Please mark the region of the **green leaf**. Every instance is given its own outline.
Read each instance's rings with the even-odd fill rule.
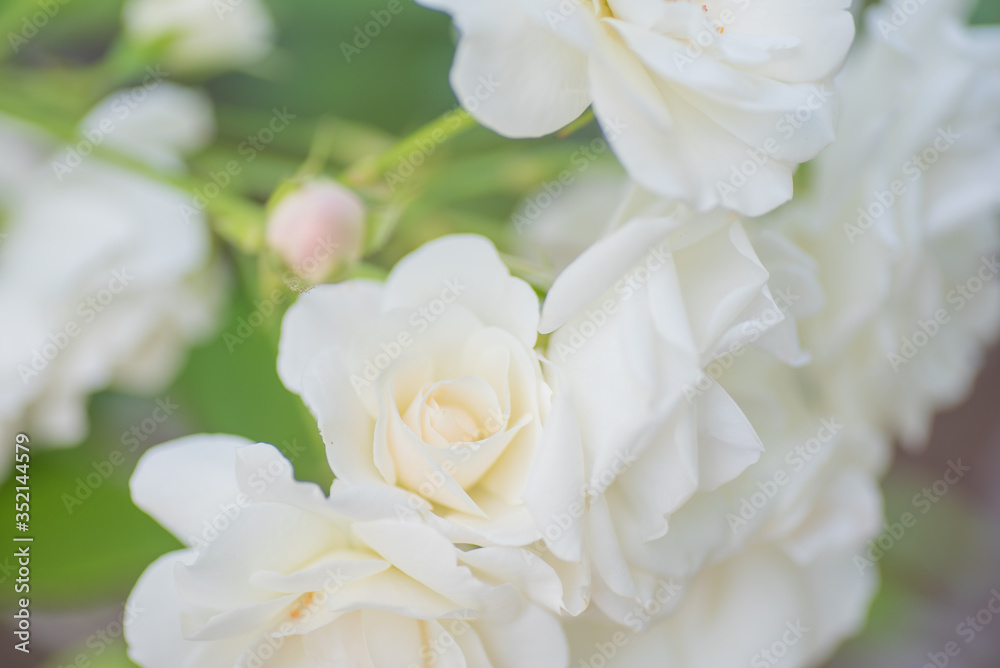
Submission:
[[[194,352],[177,386],[204,432],[233,434],[278,446],[292,461],[298,479],[315,481],[328,489],[333,477],[326,462],[324,446],[316,422],[298,396],[286,389],[277,376],[277,338],[282,315],[296,295],[282,288],[252,301],[241,295],[234,303],[228,321],[214,341]]]
[[[123,638],[119,637],[109,644],[98,642],[83,643],[45,663],[43,668],[69,668],[75,666],[85,666],[89,668],[137,668],[135,664],[128,658],[126,645]],[[82,656],[84,660],[77,660]]]
[[[2,541],[13,546],[12,536],[31,537],[35,540],[27,544],[30,550],[30,591],[14,592],[18,566],[13,556],[14,548],[5,549],[0,561],[0,605],[6,605],[20,597],[30,597],[32,606],[53,607],[122,599],[131,589],[141,572],[157,557],[181,546],[177,540],[131,502],[128,483],[137,455],[127,455],[122,448],[116,451],[123,457],[121,465],[109,461],[107,432],[98,430],[87,442],[72,450],[44,450],[39,443],[31,442],[29,478],[30,510],[29,532],[15,530],[13,514],[16,480],[11,477],[0,490],[0,507],[6,509]]]

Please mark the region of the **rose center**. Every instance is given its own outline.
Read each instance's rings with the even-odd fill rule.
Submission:
[[[480,428],[477,419],[466,407],[452,404],[440,404],[436,397],[430,396],[426,403],[426,411],[427,421],[430,427],[449,442],[469,442],[480,440]]]
[[[609,4],[608,0],[593,0],[595,13],[598,18],[614,17],[614,13]]]
[[[436,447],[448,447],[453,444],[478,442],[492,436],[503,428],[503,421],[499,419],[500,409],[494,389],[483,379],[474,375],[455,379],[424,384],[404,416],[404,421],[429,444]]]

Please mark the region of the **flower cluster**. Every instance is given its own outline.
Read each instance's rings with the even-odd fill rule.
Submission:
[[[226,272],[211,252],[211,243],[204,215],[185,222],[180,208],[187,200],[182,192],[102,157],[101,151],[113,148],[143,165],[178,172],[183,169],[183,155],[206,145],[214,131],[211,103],[202,93],[153,79],[146,88],[121,90],[96,106],[82,122],[73,141],[61,147],[53,137],[25,128],[20,122],[0,116],[0,209],[5,215],[4,238],[0,251],[0,308],[15,326],[3,328],[0,421],[3,448],[12,448],[15,431],[27,429],[45,443],[67,445],[79,442],[87,434],[87,396],[110,387],[142,394],[158,393],[180,369],[188,346],[212,333],[226,284]],[[163,118],[185,117],[183,126],[163,126]],[[6,467],[13,458],[7,453],[1,460]]]
[[[329,491],[295,479],[291,464],[274,446],[221,435],[193,436],[153,448],[140,462],[130,484],[134,501],[187,546],[150,565],[131,594],[136,608],[149,611],[125,625],[132,659],[144,667],[364,666],[373,668],[490,667],[815,666],[862,625],[878,576],[855,557],[880,529],[883,505],[878,484],[897,440],[916,445],[926,438],[933,413],[967,394],[986,346],[1000,335],[999,265],[1000,33],[966,25],[964,2],[929,0],[902,21],[892,5],[870,7],[857,43],[847,0],[419,0],[452,15],[460,36],[450,82],[477,122],[507,137],[535,137],[559,131],[591,107],[625,173],[601,171],[565,188],[558,203],[533,219],[522,245],[559,275],[532,286],[485,236],[452,233],[425,243],[395,263],[383,280],[354,276],[305,290],[284,315],[276,364],[282,383],[301,398],[315,419],[335,481]],[[331,235],[342,252],[299,275],[313,283],[333,278],[363,254],[366,204],[340,184],[315,179],[275,203],[266,237],[285,265],[296,266]],[[201,245],[170,269],[181,275],[205,260]],[[96,183],[124,177],[95,162],[86,177]],[[196,539],[206,522],[217,529],[211,541]],[[476,91],[483,79],[500,82],[487,96]],[[56,195],[30,200],[61,207]],[[41,385],[21,403],[44,399]]]

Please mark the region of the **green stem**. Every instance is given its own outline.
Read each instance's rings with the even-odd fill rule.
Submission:
[[[166,45],[165,41],[157,42],[150,45],[140,46],[120,36],[112,44],[105,56],[99,63],[82,71],[92,78],[95,97],[99,98],[111,91],[135,81],[147,75],[169,78],[171,74],[149,64],[162,62]]]
[[[336,147],[339,131],[339,127],[335,120],[324,116],[318,121],[314,138],[307,157],[293,178],[297,181],[304,181],[314,177],[324,169]]]
[[[358,187],[373,184],[382,175],[416,154],[426,157],[429,147],[437,147],[478,124],[464,109],[459,108],[450,111],[427,124],[379,155],[358,161],[345,172],[344,179],[347,183]]]
[[[545,291],[549,289],[554,281],[554,276],[552,271],[546,270],[532,262],[523,258],[505,253],[501,253],[501,258],[508,267],[512,274],[524,280],[531,285]]]
[[[588,109],[585,113],[558,132],[556,136],[560,139],[565,139],[594,121],[595,117],[592,109]]]
[[[243,297],[247,303],[253,303],[255,294],[260,302],[269,299],[273,289],[278,288],[286,291],[284,303],[275,306],[278,310],[270,316],[262,327],[272,358],[276,358],[279,350],[281,324],[283,320],[283,312],[294,299],[288,289],[272,271],[264,254],[257,257],[237,257],[235,263]],[[325,443],[321,434],[316,420],[300,397],[291,393],[290,399],[295,407],[296,418],[304,425],[303,434],[308,440],[307,447],[300,458],[291,457],[297,479],[315,482],[326,488],[331,484],[333,478],[327,462]]]
[[[405,196],[373,209],[369,218],[369,222],[364,249],[364,257],[369,257],[377,253],[388,243],[398,226],[400,221],[415,198]]]
[[[308,446],[310,455],[306,461],[296,461],[296,470],[304,479],[313,481],[325,488],[329,489],[334,477],[328,463],[325,441],[320,431],[318,421],[301,398],[297,396],[293,398],[297,407],[298,418],[305,424],[304,431],[308,436],[309,440]]]
[[[219,235],[245,252],[254,252],[259,248],[263,236],[264,214],[260,206],[243,198],[222,192],[207,201],[206,208],[215,230]],[[196,210],[195,197],[200,195],[200,189],[204,185],[188,174],[164,174],[141,161],[102,145],[93,147],[91,158],[95,158],[180,190],[192,196],[191,209]],[[75,124],[65,119],[26,109],[24,104],[13,104],[11,99],[0,100],[0,110],[21,121],[39,128],[58,141],[72,144],[80,140]]]

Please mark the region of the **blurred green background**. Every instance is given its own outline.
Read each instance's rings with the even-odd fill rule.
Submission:
[[[142,570],[159,555],[178,546],[176,540],[130,503],[127,482],[137,459],[147,446],[191,433],[224,432],[273,443],[294,456],[299,476],[329,483],[315,425],[297,397],[284,389],[275,372],[277,317],[230,351],[223,338],[254,310],[255,287],[238,282],[219,336],[194,351],[176,383],[157,397],[137,398],[105,393],[91,401],[91,436],[78,449],[46,451],[33,442],[31,466],[33,545],[32,576],[33,652],[28,662],[4,641],[0,654],[2,665],[92,666],[102,668],[127,666],[120,629],[123,601]],[[231,73],[203,82],[217,104],[219,140],[197,164],[208,171],[269,118],[274,107],[285,107],[299,118],[267,151],[267,159],[244,175],[243,189],[261,201],[305,159],[319,119],[330,115],[358,123],[373,146],[406,134],[456,105],[446,79],[455,41],[448,18],[404,0],[402,12],[348,64],[339,46],[386,4],[380,0],[272,0],[269,4],[279,28],[279,50],[250,72]],[[951,637],[956,623],[983,604],[991,587],[1000,587],[1000,494],[990,482],[1000,479],[1000,419],[995,409],[1000,392],[1000,357],[995,354],[971,402],[940,421],[932,446],[919,457],[901,456],[887,482],[888,516],[899,517],[913,493],[936,478],[957,447],[975,464],[973,474],[880,562],[885,581],[864,634],[846,646],[834,661],[835,666],[923,666],[925,655]],[[564,167],[568,154],[592,129],[567,142],[551,139],[527,142],[535,157],[528,162],[512,143],[477,129],[440,151],[453,153],[454,163],[434,177],[441,182],[465,179],[463,193],[487,193],[473,202],[450,202],[442,187],[435,195],[449,207],[431,219],[416,212],[400,224],[397,242],[384,249],[382,265],[389,265],[403,249],[440,234],[435,224],[484,233],[505,244],[505,221],[521,196]],[[117,33],[120,0],[72,0],[4,70],[4,76],[39,77],[48,71],[99,61]],[[1000,619],[991,634],[953,665],[990,668],[1000,665]],[[133,428],[147,423],[159,399],[178,406],[133,452],[123,441]],[[13,602],[14,550],[0,551],[0,608],[7,610]],[[975,17],[980,23],[1000,22],[1000,1],[982,0]],[[485,152],[507,156],[488,171],[476,165]],[[0,2],[0,18],[15,16],[24,2]],[[12,480],[0,492],[0,508],[13,509]],[[9,546],[12,518],[6,518],[0,535]],[[97,474],[101,483],[91,490],[84,478]]]

